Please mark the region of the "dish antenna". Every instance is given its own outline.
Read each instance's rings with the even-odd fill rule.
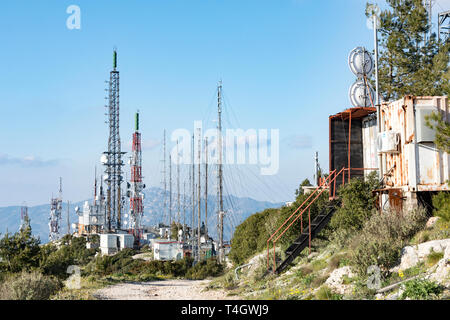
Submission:
[[[349,93],[349,97],[351,102],[353,106],[358,107],[368,107],[372,105],[372,102],[374,98],[375,94],[373,88],[368,84],[366,87],[364,80],[360,79],[359,78],[350,88]]]
[[[374,62],[371,54],[363,47],[357,47],[351,51],[349,55],[348,62],[350,69],[359,79],[363,78],[365,76],[370,76],[373,71],[374,67]]]
[[[358,78],[354,84],[350,88],[349,93],[349,97],[351,102],[354,107],[367,107],[372,106],[375,95],[374,90],[370,86],[367,79],[372,73],[374,69],[374,61],[370,52],[369,52],[363,47],[357,47],[351,51],[349,55],[348,62],[350,69]]]

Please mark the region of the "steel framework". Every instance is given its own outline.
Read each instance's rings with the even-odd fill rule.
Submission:
[[[121,184],[123,180],[122,173],[122,165],[123,167],[122,155],[126,153],[121,151],[121,146],[119,130],[119,71],[117,71],[117,53],[114,49],[113,56],[113,69],[110,73],[109,88],[108,120],[109,128],[108,151],[104,152],[107,157],[107,161],[103,164],[106,166],[104,179],[107,187],[107,195],[106,199],[107,203],[107,226],[109,231],[121,228],[121,214],[123,203],[121,193]]]
[[[60,180],[59,197],[57,198],[52,197],[51,202],[50,214],[49,219],[49,240],[52,241],[59,240],[60,236],[60,229],[62,217],[62,180],[60,177]]]
[[[450,10],[448,11],[442,12],[438,14],[438,38],[444,42],[450,39]]]
[[[19,231],[23,231],[29,228],[30,228],[30,220],[28,214],[28,207],[25,205],[24,204],[21,208],[21,224],[19,230]]]
[[[142,229],[141,222],[144,211],[143,202],[143,196],[144,198],[143,190],[145,186],[142,179],[142,161],[141,138],[141,134],[139,131],[139,112],[137,112],[135,116],[135,132],[133,133],[132,154],[130,161],[131,174],[130,203],[130,221],[129,232],[133,234],[137,243],[138,243],[142,235]]]

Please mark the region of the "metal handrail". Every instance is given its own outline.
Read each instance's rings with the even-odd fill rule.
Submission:
[[[328,177],[324,180],[322,184],[318,186],[302,204],[288,217],[285,221],[271,236],[267,241],[267,251],[268,255],[267,266],[269,269],[269,252],[270,242],[273,238],[283,227],[302,207],[320,188],[324,186],[326,182],[332,175],[337,170],[333,170]]]
[[[304,212],[316,201],[325,190],[323,187],[327,180],[330,179],[329,184],[335,181],[340,174],[345,173],[346,168],[344,166],[336,175],[336,169],[331,172],[321,185],[317,187],[314,191],[294,212],[275,232],[267,241],[267,267],[269,270],[270,260],[270,242],[272,239],[273,245],[273,272],[275,272],[276,266],[276,259],[275,255],[276,251],[275,252],[276,243],[282,235],[284,235],[297,220],[302,217]],[[296,218],[285,228],[283,232],[276,237],[274,241],[273,238],[286,224],[303,206],[320,188],[323,188],[316,197],[309,203],[307,207],[302,210],[300,214],[298,214]],[[309,235],[311,239],[311,221],[309,215]],[[345,174],[343,174],[343,178],[345,179]],[[331,180],[330,178],[334,175],[334,176]]]

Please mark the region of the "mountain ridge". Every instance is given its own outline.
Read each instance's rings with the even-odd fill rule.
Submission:
[[[230,240],[236,226],[243,222],[248,216],[268,208],[276,208],[281,207],[285,203],[276,203],[256,200],[249,197],[240,197],[229,195],[224,196],[224,205],[226,213],[224,221],[224,239]],[[157,187],[151,187],[145,190],[143,224],[147,226],[153,226],[161,222],[168,223],[168,208],[166,215],[163,214],[164,202],[164,190]],[[28,214],[30,218],[32,231],[34,235],[39,236],[42,243],[48,243],[48,220],[50,209],[50,204],[42,204],[28,207]],[[13,233],[19,230],[20,222],[20,211],[21,205],[13,206],[0,207],[0,234],[4,234],[7,232]],[[216,196],[208,194],[208,227],[209,233],[213,238],[217,238]],[[192,204],[192,197],[186,195],[186,208],[184,211],[183,201],[184,195],[180,193],[180,214],[179,221],[183,223],[185,214],[186,224],[191,225],[192,215],[191,202]],[[70,224],[78,222],[78,217],[75,212],[76,205],[81,208],[86,201],[92,204],[92,199],[85,200],[69,204],[69,208]],[[62,234],[67,233],[67,203],[63,198],[61,229]],[[172,221],[178,221],[178,195],[172,192]],[[204,198],[202,196],[201,203],[201,209],[202,221],[205,220]],[[198,214],[197,207],[197,199],[196,198],[194,214],[196,220]],[[128,201],[124,207],[128,208]],[[167,205],[169,200],[167,195]]]

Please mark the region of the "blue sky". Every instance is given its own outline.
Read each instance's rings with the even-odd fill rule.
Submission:
[[[297,186],[305,177],[313,178],[313,153],[318,150],[322,168],[328,168],[328,116],[349,107],[348,89],[355,79],[347,65],[348,52],[358,45],[373,50],[373,32],[366,27],[365,1],[359,0],[124,0],[71,0],[21,1],[2,1],[0,13],[1,65],[0,88],[1,113],[0,120],[0,206],[20,204],[24,201],[30,205],[46,203],[58,187],[58,177],[63,176],[65,200],[78,201],[91,196],[94,165],[100,170],[99,156],[106,148],[108,130],[104,114],[105,83],[112,65],[112,48],[117,47],[120,76],[121,136],[125,151],[129,151],[135,110],[141,111],[141,131],[147,148],[144,152],[144,172],[147,185],[158,186],[160,182],[161,137],[165,128],[169,133],[178,128],[192,129],[194,120],[203,120],[208,112],[214,114],[214,96],[218,80],[222,79],[227,103],[243,128],[280,129],[280,171],[276,177],[267,177],[261,184],[234,190],[239,195],[274,201],[290,201]],[[81,8],[81,30],[70,30],[66,27],[67,7],[74,4]],[[439,6],[449,10],[449,1],[443,0]],[[276,193],[263,189],[269,183]],[[210,117],[206,126],[215,126]]]

